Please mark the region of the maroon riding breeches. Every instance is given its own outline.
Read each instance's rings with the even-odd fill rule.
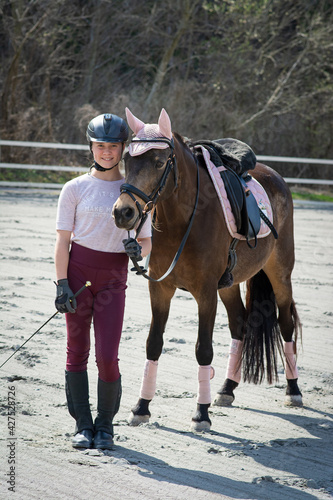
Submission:
[[[82,287],[87,281],[91,281],[91,286],[83,291],[77,298],[77,308],[75,313],[66,313],[67,337],[67,360],[66,367],[67,371],[77,372],[86,370],[90,349],[90,334],[91,322],[93,321],[95,340],[95,352],[99,378],[106,382],[112,382],[119,379],[118,352],[122,329],[125,301],[125,295],[128,266],[128,256],[124,253],[111,253],[96,251],[73,243],[71,249],[68,270],[69,286],[74,293]]]

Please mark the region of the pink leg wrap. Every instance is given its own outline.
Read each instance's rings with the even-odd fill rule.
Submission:
[[[154,398],[156,387],[156,381],[157,373],[158,361],[146,360],[145,364],[144,369],[140,392],[140,398],[150,400]]]
[[[232,339],[230,345],[228,362],[226,374],[226,378],[230,379],[238,383],[240,382],[241,378],[241,361],[243,345],[243,341],[235,340],[237,339]]]
[[[210,365],[203,366],[198,366],[198,391],[197,404],[211,404],[210,381],[214,376],[215,374],[214,368]]]
[[[295,345],[293,341],[289,342],[284,342],[284,352],[286,361],[285,368],[286,379],[294,379],[298,378],[298,370],[296,365],[295,352]]]

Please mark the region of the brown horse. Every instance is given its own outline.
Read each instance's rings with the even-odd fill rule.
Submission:
[[[255,249],[250,247],[244,239],[237,244],[237,263],[232,272],[233,281],[221,286],[221,277],[225,276],[230,262],[229,249],[233,239],[228,230],[218,197],[202,159],[180,135],[171,131],[171,123],[166,111],[162,110],[158,124],[145,124],[126,109],[129,125],[136,135],[124,157],[126,178],[121,194],[114,206],[113,213],[117,226],[128,230],[138,226],[140,219],[149,211],[153,211],[153,240],[148,272],[144,270],[143,275],[148,279],[152,313],[151,325],[146,345],[146,361],[139,400],[132,412],[131,425],[149,421],[149,404],[155,393],[158,360],[162,352],[163,336],[168,317],[171,300],[177,288],[187,290],[197,301],[199,322],[196,346],[196,357],[198,364],[198,390],[197,407],[191,426],[194,431],[210,430],[211,423],[207,412],[211,403],[210,380],[214,373],[211,363],[213,358],[212,340],[217,304],[217,291],[227,311],[231,336],[231,341],[226,378],[214,401],[217,406],[230,405],[234,398],[234,390],[240,381],[242,364],[244,381],[260,383],[265,373],[269,384],[277,378],[277,354],[285,352],[286,404],[302,405],[302,397],[297,384],[297,369],[295,359],[297,336],[301,329],[292,294],[291,275],[294,264],[293,203],[289,189],[280,175],[267,166],[257,163],[251,174],[264,188],[271,203],[274,225],[278,235],[277,240],[272,233],[258,240]],[[241,282],[247,282],[246,306],[241,299],[240,287]],[[171,270],[167,271],[172,260]]]

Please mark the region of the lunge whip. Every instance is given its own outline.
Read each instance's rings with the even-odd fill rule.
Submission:
[[[21,349],[32,337],[36,334],[50,321],[60,312],[58,311],[57,311],[45,322],[19,347],[6,359],[4,363],[1,364],[0,369]],[[87,287],[91,286],[91,282],[90,281],[86,281],[85,285],[76,292],[73,297],[75,298],[83,292]]]

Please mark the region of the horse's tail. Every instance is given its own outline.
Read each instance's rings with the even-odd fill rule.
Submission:
[[[247,281],[246,302],[246,315],[242,361],[243,367],[243,375],[244,381],[251,382],[257,384],[262,382],[266,370],[266,377],[269,384],[278,379],[277,368],[277,352],[281,355],[283,351],[282,338],[277,319],[277,309],[275,297],[271,284],[265,272],[261,270],[260,272]]]
[[[294,326],[294,339],[295,347],[297,347],[297,340],[299,339],[302,346],[302,324],[299,317],[294,300],[292,300],[291,307],[291,314]],[[296,349],[296,355],[297,353],[297,348]]]

